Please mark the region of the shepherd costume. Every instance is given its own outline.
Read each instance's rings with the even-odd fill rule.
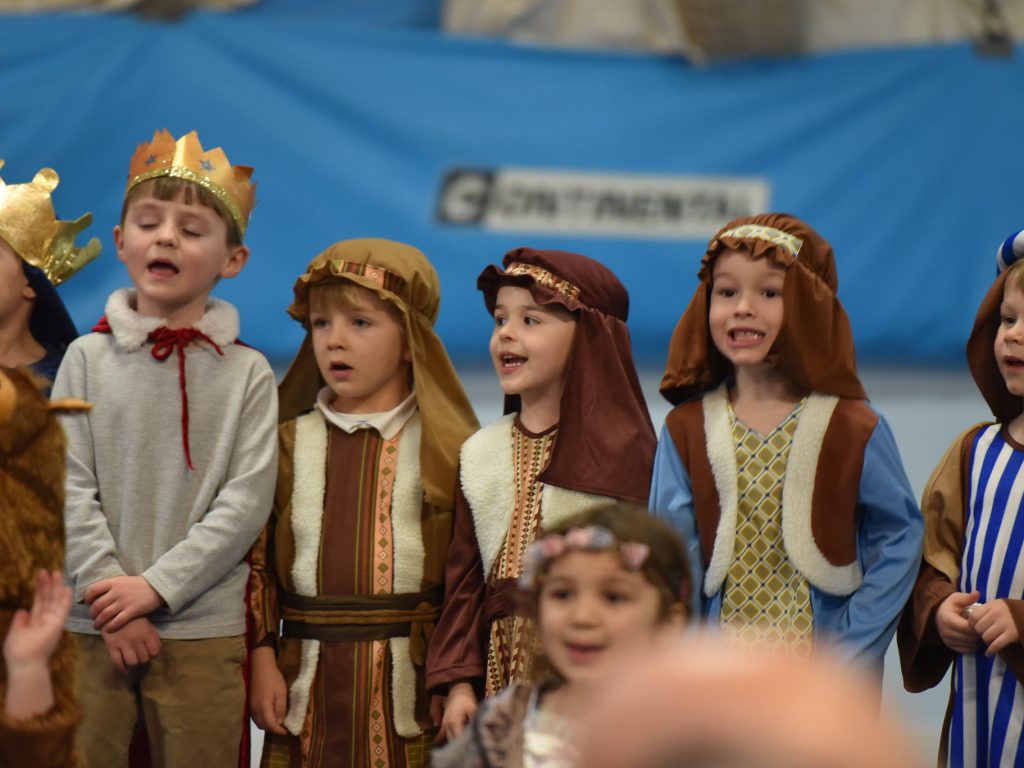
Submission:
[[[993,657],[986,657],[984,644],[975,653],[962,655],[945,646],[934,623],[937,608],[952,592],[980,592],[979,603],[1000,599],[1006,601],[1019,634],[1024,638],[1024,569],[1020,555],[1024,524],[1022,509],[1024,448],[1009,435],[1007,427],[1023,411],[1024,399],[1009,392],[997,364],[993,346],[1000,320],[1008,265],[1024,255],[1024,232],[1006,239],[998,254],[999,274],[980,306],[967,347],[967,361],[974,379],[997,421],[975,425],[959,436],[946,452],[926,485],[922,501],[925,524],[923,559],[914,592],[900,622],[898,638],[905,688],[913,693],[936,686],[953,663],[952,692],[941,735],[939,765],[962,766],[1020,765],[1024,760],[1024,686],[1024,645],[1012,644]]]
[[[55,416],[59,412],[70,413],[88,409],[87,403],[71,400],[48,402],[40,392],[40,382],[25,369],[0,372],[0,498],[4,498],[4,513],[0,518],[0,539],[5,555],[0,561],[0,641],[5,638],[16,610],[31,609],[37,570],[41,568],[51,571],[64,567],[64,527],[63,523],[65,438]],[[49,712],[29,720],[12,722],[3,715],[3,700],[6,693],[6,670],[0,665],[0,767],[31,766],[35,768],[77,768],[83,764],[74,746],[74,729],[79,717],[75,693],[77,670],[77,649],[69,633],[64,633],[49,663],[55,703]]]
[[[309,768],[386,765],[395,768],[426,766],[434,733],[424,681],[427,642],[440,610],[446,553],[451,536],[453,495],[459,446],[478,426],[447,353],[432,328],[439,308],[440,290],[435,270],[417,248],[383,239],[359,239],[337,243],[314,259],[295,285],[295,301],[288,312],[309,331],[309,295],[312,287],[355,284],[399,308],[412,361],[413,394],[389,413],[344,415],[331,409],[332,394],[319,373],[309,333],[281,386],[280,464],[272,520],[252,550],[252,603],[257,644],[276,644],[279,665],[289,689],[286,737],[267,732],[261,765]]]
[[[45,351],[44,357],[30,365],[36,373],[52,382],[68,345],[79,335],[55,288],[99,255],[101,248],[99,241],[94,237],[81,249],[74,246],[76,235],[91,224],[91,214],[87,213],[74,221],[57,220],[50,196],[59,183],[58,173],[46,167],[39,171],[31,183],[7,185],[0,178],[0,236],[20,258],[25,276],[36,295],[29,321],[29,332]],[[0,159],[0,170],[5,163]]]
[[[900,611],[912,587],[920,551],[922,524],[890,428],[868,404],[856,373],[852,332],[836,293],[837,281],[832,247],[805,223],[787,214],[766,214],[732,221],[714,236],[702,261],[697,289],[672,338],[661,393],[676,406],[669,414],[659,442],[650,502],[652,510],[672,524],[687,543],[695,583],[704,587],[695,607],[728,634],[807,651],[820,636],[837,643],[841,651],[880,668]],[[713,263],[720,254],[731,250],[766,259],[785,269],[783,323],[768,359],[808,395],[770,435],[761,435],[736,419],[729,403],[730,365],[713,344],[708,325]]]
[[[474,434],[462,447],[453,539],[446,568],[444,609],[429,650],[427,682],[429,689],[443,691],[454,682],[472,681],[488,695],[529,677],[533,643],[528,618],[512,615],[512,594],[522,570],[525,552],[542,528],[613,499],[639,501],[647,498],[656,439],[634,366],[627,327],[628,293],[611,271],[591,258],[571,253],[520,248],[505,255],[502,267],[488,266],[477,280],[489,312],[493,313],[498,289],[505,284],[527,288],[540,305],[556,304],[575,314],[577,322],[565,375],[558,424],[542,434],[531,433],[518,421],[519,397],[505,397],[505,417]]]

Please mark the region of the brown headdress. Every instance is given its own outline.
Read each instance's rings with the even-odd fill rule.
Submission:
[[[803,221],[789,214],[761,214],[735,220],[724,226],[711,240],[701,263],[698,286],[671,339],[667,364],[660,388],[663,395],[675,405],[716,387],[731,374],[731,365],[712,343],[708,322],[714,260],[725,251],[739,251],[756,258],[766,257],[787,270],[783,292],[784,314],[782,327],[771,352],[773,362],[789,379],[806,389],[837,396],[863,399],[867,396],[857,376],[853,337],[848,318],[836,295],[838,284],[832,246]]]
[[[423,424],[420,457],[423,486],[428,503],[444,507],[452,507],[455,488],[459,449],[464,441],[478,428],[478,423],[445,348],[433,329],[440,303],[440,289],[436,272],[424,254],[414,247],[390,240],[366,238],[343,241],[333,245],[315,258],[294,285],[295,300],[287,312],[309,331],[309,291],[313,286],[331,283],[348,282],[368,289],[398,307],[405,319],[406,338],[411,352],[417,404]],[[279,388],[280,420],[290,420],[311,407],[324,383],[316,363],[308,333]]]
[[[586,256],[562,251],[542,251],[521,247],[505,255],[502,268],[492,264],[481,273],[477,283],[489,311],[493,313],[497,291],[502,285],[515,285],[529,289],[538,304],[559,304],[579,317],[570,355],[560,405],[559,427],[550,462],[539,478],[542,482],[564,488],[645,503],[648,499],[656,440],[633,360],[627,325],[629,298],[624,286],[607,267]],[[519,397],[511,396],[505,400],[505,413],[519,411]]]
[[[969,368],[978,387],[996,419],[1003,424],[1008,423],[1024,411],[1024,399],[1009,392],[1004,379],[999,370],[994,349],[995,338],[1001,319],[1001,309],[1009,268],[1024,255],[1024,233],[1018,232],[1005,240],[997,253],[997,276],[982,302],[977,313],[974,325],[966,347],[966,354]]]

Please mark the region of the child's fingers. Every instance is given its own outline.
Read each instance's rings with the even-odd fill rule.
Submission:
[[[159,654],[162,646],[160,640],[159,635],[154,632],[145,636],[142,641],[145,648],[151,658]]]
[[[130,645],[126,645],[121,648],[121,655],[126,667],[133,667],[138,665],[139,660],[134,649]]]
[[[287,713],[287,691],[277,691],[273,699],[272,706],[275,724],[283,721]]]
[[[987,644],[986,656],[990,657],[1007,647],[1012,642],[1013,638],[1011,633],[1007,631],[996,631],[992,641]]]
[[[29,612],[25,609],[18,609],[12,618],[11,625],[9,632],[12,630],[20,630],[25,628],[29,622]]]
[[[100,614],[94,623],[94,628],[99,629],[104,628],[108,631],[113,632],[119,630],[131,620],[136,617],[129,609],[119,610],[112,608]]]
[[[109,591],[111,584],[110,580],[102,580],[91,585],[86,590],[83,597],[85,603],[90,604],[99,596]]]

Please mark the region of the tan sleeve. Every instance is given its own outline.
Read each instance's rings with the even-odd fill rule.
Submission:
[[[956,590],[960,575],[965,515],[965,481],[971,441],[982,425],[975,425],[960,435],[945,453],[926,484],[921,503],[925,524],[923,560],[915,586],[901,616],[897,631],[897,640],[905,688],[913,692],[922,691],[939,684],[956,654],[943,643],[937,632],[934,617],[939,604]]]
[[[942,458],[926,484],[922,498],[921,507],[925,522],[925,530],[923,546],[923,559],[937,571],[945,576],[952,585],[959,582],[965,520],[965,479],[968,468],[970,446],[974,436],[985,424],[978,424],[965,431],[953,443]]]

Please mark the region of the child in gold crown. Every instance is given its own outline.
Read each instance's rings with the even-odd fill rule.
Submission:
[[[52,381],[68,344],[77,337],[77,331],[54,287],[61,283],[98,255],[101,247],[95,237],[83,248],[74,247],[74,237],[92,221],[88,212],[75,221],[57,220],[50,196],[60,181],[56,172],[44,167],[29,183],[8,185],[0,178],[0,367],[30,366],[36,373]]]
[[[66,506],[67,572],[76,599],[68,626],[79,638],[82,660],[79,696],[83,713],[79,738],[89,766],[125,766],[135,728],[145,729],[155,764],[167,766],[235,766],[245,727],[245,590],[250,569],[243,558],[269,516],[276,466],[276,398],[273,372],[261,354],[238,342],[239,318],[233,306],[208,296],[218,279],[237,276],[250,254],[242,241],[253,199],[249,168],[231,166],[219,148],[204,152],[194,131],[177,140],[162,130],[137,150],[131,164],[120,225],[114,227],[114,241],[134,287],[114,292],[95,331],[71,343],[57,376],[53,396],[86,398],[95,405],[88,417],[65,421],[68,445]]]

